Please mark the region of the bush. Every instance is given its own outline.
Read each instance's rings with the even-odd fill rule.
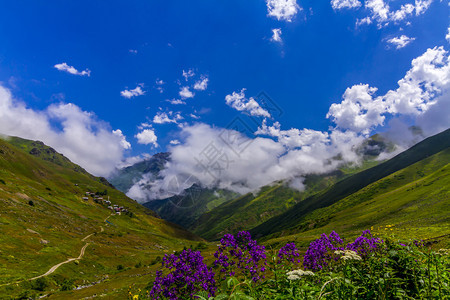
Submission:
[[[124,270],[124,266],[120,264],[117,266],[117,270],[120,271]]]
[[[28,203],[30,206],[34,206],[34,202],[31,200],[30,199]]]
[[[66,291],[73,290],[75,288],[74,281],[73,279],[66,279],[62,284],[60,290],[62,291]]]
[[[44,291],[48,286],[49,285],[47,280],[46,277],[41,277],[31,282],[31,288],[34,290],[40,291]]]

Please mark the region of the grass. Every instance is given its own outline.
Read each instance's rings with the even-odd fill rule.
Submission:
[[[140,261],[144,265],[150,265],[152,260],[164,253],[169,253],[187,246],[200,239],[177,225],[155,217],[154,213],[140,205],[109,185],[104,179],[94,177],[52,151],[47,152],[45,145],[34,143],[39,148],[40,155],[31,155],[32,141],[13,139],[13,144],[23,143],[21,147],[14,146],[9,141],[0,140],[0,202],[1,206],[0,219],[0,295],[11,298],[15,298],[21,295],[39,295],[60,290],[66,280],[72,280],[75,286],[97,281],[102,277],[133,276],[127,273]],[[25,281],[16,285],[1,286],[5,284],[28,279],[45,273],[52,266],[69,258],[77,257],[85,243],[82,238],[92,233],[96,233],[86,241],[90,243],[82,260],[63,265],[47,278],[47,285],[42,292],[35,289],[32,282]],[[133,212],[133,217],[115,215],[110,218],[111,225],[102,221],[112,212],[104,206],[96,203],[91,199],[87,201],[81,200],[86,191],[96,192],[105,190],[113,203],[126,207]],[[114,294],[126,293],[127,287],[125,281],[114,286]],[[118,265],[124,265],[124,270],[120,272],[116,269]],[[104,232],[100,232],[100,226],[104,227]]]

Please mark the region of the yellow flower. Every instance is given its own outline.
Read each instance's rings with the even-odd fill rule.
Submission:
[[[133,298],[133,300],[138,300],[139,299],[139,295],[134,295]]]

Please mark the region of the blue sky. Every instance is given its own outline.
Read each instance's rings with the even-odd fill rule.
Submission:
[[[448,49],[449,1],[334,0],[330,1],[294,0],[204,1],[0,1],[0,84],[11,93],[11,97],[35,113],[49,114],[48,107],[71,103],[90,116],[93,126],[115,130],[120,129],[131,147],[120,153],[121,158],[168,150],[170,140],[183,142],[182,129],[197,124],[206,124],[212,128],[224,128],[237,116],[253,115],[245,104],[263,90],[282,110],[284,114],[267,118],[268,125],[279,122],[281,130],[309,128],[316,131],[329,133],[330,127],[356,131],[358,135],[372,133],[383,129],[390,119],[400,115],[399,111],[390,110],[381,123],[373,122],[363,129],[326,116],[332,104],[341,102],[346,89],[361,83],[378,88],[373,97],[398,89],[398,82],[411,68],[412,61],[438,45]],[[65,131],[64,117],[46,119],[54,131]],[[156,113],[166,113],[174,122],[163,124],[153,123]],[[151,131],[158,139],[146,143],[136,137],[145,130]],[[191,98],[180,97],[180,91],[185,86],[195,95]],[[238,95],[245,87],[244,98],[231,98],[227,106],[226,95]],[[206,79],[203,89],[194,89],[194,85]],[[125,97],[126,92],[137,89],[137,96]],[[191,71],[194,75],[186,80],[182,73]],[[167,100],[182,100],[185,104],[172,104]],[[16,130],[3,130],[3,134],[17,134]],[[80,163],[82,154],[71,154]],[[419,114],[411,114],[407,119],[411,122]],[[276,141],[280,136],[265,134]],[[71,74],[64,66],[76,68]],[[53,140],[56,148],[65,148]],[[278,39],[273,30],[281,34]],[[257,114],[260,122],[264,116]]]

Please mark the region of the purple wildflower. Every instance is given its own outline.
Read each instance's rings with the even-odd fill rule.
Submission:
[[[186,250],[183,250],[180,255],[165,255],[162,262],[162,266],[169,270],[168,274],[164,276],[162,271],[157,271],[153,287],[150,292],[151,299],[161,299],[161,298],[173,300],[185,297],[188,295],[191,297],[199,291],[204,290],[208,292],[210,296],[214,296],[216,291],[215,282],[214,277],[215,273],[208,269],[199,251],[193,251],[190,249]]]
[[[364,231],[363,231],[362,235],[355,239],[356,240],[352,243],[347,244],[346,249],[351,250],[356,252],[361,256],[366,256],[370,253],[374,252],[380,249],[381,249],[381,245],[383,242],[383,240],[379,238],[374,238],[371,233],[370,230],[366,230]]]
[[[261,277],[261,273],[265,272],[266,260],[265,247],[257,244],[256,240],[252,240],[249,232],[240,231],[235,238],[232,234],[227,234],[221,239],[219,247],[214,256],[216,259],[213,266],[220,268],[220,272],[233,276],[234,276],[237,270],[239,270],[246,276],[250,276],[254,282],[258,281]]]
[[[280,264],[284,262],[285,261],[289,263],[300,263],[301,260],[299,259],[300,255],[300,253],[298,249],[295,244],[296,243],[287,243],[286,245],[279,250],[278,255],[279,261],[278,259],[278,264]]]
[[[314,270],[318,270],[322,269],[328,265],[330,260],[332,256],[331,253],[336,250],[344,250],[343,241],[337,233],[334,231],[327,236],[324,232],[320,238],[310,243],[310,245],[304,256],[304,260],[303,264],[305,268]]]

